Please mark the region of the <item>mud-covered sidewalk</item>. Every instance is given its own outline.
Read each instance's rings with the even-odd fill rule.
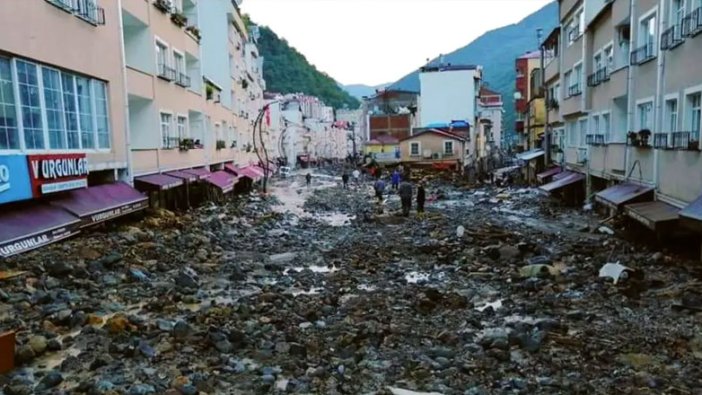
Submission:
[[[258,394],[289,393],[340,394],[403,394],[401,390],[447,394],[565,394],[650,393],[691,394],[702,389],[702,334],[695,308],[702,308],[698,266],[679,258],[622,241],[588,214],[547,204],[547,198],[530,189],[461,190],[448,186],[430,185],[431,201],[425,218],[399,216],[399,199],[390,195],[380,215],[367,184],[344,191],[333,177],[317,175],[308,189],[302,176],[275,182],[272,197],[253,197],[177,215],[163,210],[137,223],[124,223],[0,263],[0,331],[17,330],[17,370],[0,377],[0,394],[65,393],[112,394]],[[629,268],[616,279],[598,276],[605,263],[618,263]]]

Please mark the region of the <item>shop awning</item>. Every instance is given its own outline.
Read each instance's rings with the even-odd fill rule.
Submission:
[[[540,157],[544,155],[544,151],[540,149],[535,149],[533,150],[528,151],[518,154],[517,153],[517,158],[526,161],[530,161]]]
[[[682,223],[691,228],[702,232],[702,195],[694,201],[679,212],[679,216],[682,221]]]
[[[238,176],[241,170],[235,165],[233,164],[225,164],[224,166],[224,170],[236,176]]]
[[[250,167],[257,171],[261,174],[261,177],[265,176],[266,173],[263,167],[258,165],[251,165]],[[269,176],[273,174],[273,169],[272,171],[269,167],[268,173]]]
[[[61,208],[43,204],[33,204],[20,209],[5,209],[0,211],[0,257],[7,257],[32,250],[69,237],[79,232],[78,227],[80,223],[80,219]]]
[[[196,176],[201,180],[206,178],[210,176],[210,174],[211,174],[207,168],[201,167],[203,168],[195,168],[183,170],[183,172],[195,175]]]
[[[81,227],[88,226],[144,209],[148,207],[148,198],[127,184],[120,182],[70,191],[60,198],[51,201],[52,205],[62,208],[79,217],[82,221]]]
[[[636,203],[625,205],[625,211],[628,216],[644,225],[654,231],[663,226],[677,221],[680,209],[666,203],[659,201],[652,201],[650,202]]]
[[[247,167],[245,168],[239,169],[239,175],[243,177],[247,177],[255,181],[259,180],[259,179],[263,178],[263,174],[262,174],[257,170],[251,167]]]
[[[562,169],[559,167],[554,167],[537,174],[537,178],[539,181],[543,181],[549,177],[550,177],[562,172]]]
[[[182,185],[185,183],[182,179],[170,176],[163,174],[153,174],[151,175],[143,176],[135,178],[134,182],[138,189],[151,190],[166,190],[174,188]]]
[[[573,185],[585,179],[584,175],[580,173],[574,172],[562,172],[562,176],[555,180],[550,183],[540,186],[540,189],[549,192],[555,192],[559,190],[568,186]],[[563,173],[568,173],[564,175]]]
[[[238,180],[235,176],[225,171],[217,171],[210,174],[210,178],[209,176],[205,181],[214,186],[218,188],[224,193],[228,193],[232,191],[234,187]]]
[[[169,176],[181,179],[189,183],[197,182],[198,178],[199,177],[195,175],[184,171],[171,171],[171,172],[164,173]]]
[[[595,201],[613,209],[619,209],[623,204],[649,201],[653,199],[653,192],[654,188],[634,183],[625,182],[625,183],[618,184],[599,192],[595,196]]]

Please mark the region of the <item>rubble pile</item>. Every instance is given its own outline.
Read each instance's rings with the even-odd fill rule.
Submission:
[[[408,390],[443,394],[538,393],[691,393],[701,387],[702,336],[695,313],[701,307],[699,270],[692,264],[597,231],[596,221],[576,211],[550,207],[531,189],[456,189],[437,180],[427,188],[432,199],[425,218],[401,218],[393,198],[381,215],[366,188],[343,190],[337,186],[311,191],[304,208],[321,216],[298,218],[297,214],[275,211],[276,199],[257,196],[219,206],[211,205],[181,215],[162,210],[139,222],[98,231],[0,263],[0,270],[25,272],[0,279],[0,331],[17,330],[17,370],[0,378],[0,393],[11,395],[62,391],[91,394],[306,393],[341,394],[393,394]],[[364,214],[364,220],[337,226],[324,220],[324,213]]]

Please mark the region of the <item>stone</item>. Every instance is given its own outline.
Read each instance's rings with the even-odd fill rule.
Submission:
[[[149,384],[135,384],[130,387],[128,394],[131,395],[142,395],[155,394],[156,390],[154,386]]]
[[[48,341],[47,345],[47,349],[50,351],[58,351],[62,349],[62,345],[61,341],[56,338],[53,338]]]
[[[129,322],[129,318],[122,314],[118,314],[108,319],[105,326],[109,333],[114,334],[118,334],[122,333],[126,331],[132,331],[136,328]]]
[[[47,348],[48,344],[47,343],[47,339],[43,336],[33,336],[29,338],[28,344],[36,355],[40,355],[44,353]]]
[[[199,288],[199,283],[195,277],[190,273],[185,271],[181,271],[175,278],[175,283],[178,287],[187,289],[191,290],[195,290]]]
[[[223,353],[230,353],[233,349],[234,348],[232,344],[228,340],[224,339],[214,343],[215,348],[220,352]]]
[[[21,345],[23,346],[19,346],[16,352],[16,358],[18,363],[25,363],[30,361],[34,359],[36,355],[36,354],[30,345]]]
[[[72,273],[73,268],[67,261],[63,260],[53,261],[46,265],[46,270],[51,276],[60,277],[66,276]]]
[[[173,334],[176,339],[183,339],[187,338],[190,334],[192,330],[190,326],[187,322],[183,321],[180,321],[176,322],[173,328]]]
[[[51,370],[41,379],[39,383],[39,387],[45,389],[49,389],[54,387],[60,384],[64,379],[61,373],[55,370]]]

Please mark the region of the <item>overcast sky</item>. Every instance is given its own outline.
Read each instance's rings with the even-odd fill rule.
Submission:
[[[395,81],[423,64],[427,58],[433,58],[442,53],[448,53],[467,44],[486,31],[516,22],[547,4],[551,0],[244,0],[242,8],[256,23],[269,26],[305,56],[313,64],[343,84],[362,83],[372,85]]]

